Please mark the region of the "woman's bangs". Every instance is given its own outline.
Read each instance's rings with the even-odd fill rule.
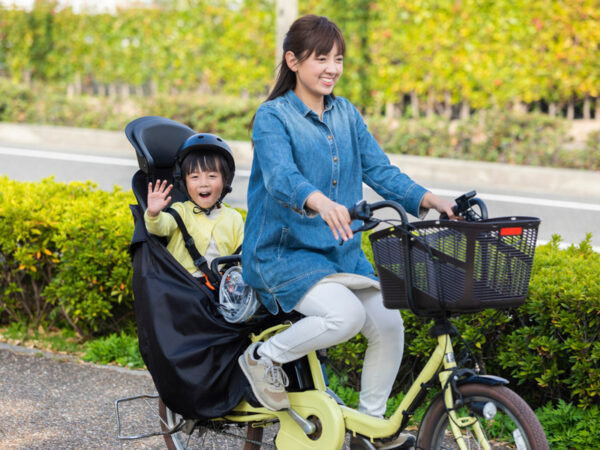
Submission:
[[[337,46],[338,54],[343,55],[345,54],[345,42],[340,30],[330,25],[329,26],[317,28],[314,33],[311,33],[311,36],[308,42],[306,56],[310,56],[314,52],[316,56],[323,55],[328,55],[335,45]]]

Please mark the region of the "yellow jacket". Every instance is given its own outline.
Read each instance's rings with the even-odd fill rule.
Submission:
[[[203,213],[197,214],[193,212],[194,204],[190,201],[174,203],[171,207],[179,213],[200,254],[205,255],[212,237],[221,256],[231,255],[242,243],[243,239],[244,225],[241,214],[232,208],[222,206],[216,219],[209,219]],[[161,212],[155,217],[149,217],[146,211],[144,218],[147,229],[150,233],[159,236],[166,236],[168,240],[167,248],[180,263],[191,273],[195,273],[198,269],[194,265],[186,247],[180,230],[175,220],[170,214]]]

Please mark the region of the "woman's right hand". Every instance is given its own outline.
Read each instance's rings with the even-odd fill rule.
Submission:
[[[336,240],[340,238],[344,241],[352,239],[353,233],[350,226],[352,222],[347,207],[333,201],[320,192],[316,191],[309,195],[306,201],[306,206],[312,210],[317,212],[328,225],[332,231],[333,235]]]
[[[172,183],[167,186],[167,180],[157,180],[154,186],[150,182],[148,186],[147,209],[147,214],[151,217],[156,217],[171,201],[169,194],[173,187]]]

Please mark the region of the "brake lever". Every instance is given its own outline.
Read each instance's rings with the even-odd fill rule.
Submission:
[[[355,229],[352,229],[352,233],[355,234],[361,232],[370,230],[376,227],[380,222],[379,220],[375,219],[371,219],[364,222],[363,225]],[[342,246],[345,240],[341,240],[339,245]]]

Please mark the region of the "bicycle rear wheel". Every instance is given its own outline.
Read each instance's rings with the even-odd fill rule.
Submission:
[[[549,447],[542,427],[534,413],[526,402],[519,396],[511,390],[504,386],[491,386],[479,384],[467,384],[459,387],[463,405],[454,404],[458,417],[477,416],[491,449],[547,450]],[[436,449],[455,449],[459,448],[450,427],[448,414],[441,395],[438,395],[430,405],[421,423],[417,439],[417,448]],[[470,449],[478,449],[483,448],[477,440],[473,427],[463,427],[462,431],[466,446]],[[489,402],[493,403],[498,410],[492,419],[485,419],[479,415],[482,407]]]
[[[248,424],[248,426],[243,426],[222,422],[211,422],[207,426],[201,427],[189,435],[181,431],[176,433],[164,435],[165,442],[168,450],[215,449],[229,448],[228,440],[235,441],[236,448],[247,450],[260,450],[263,442],[263,428],[259,427],[255,428]],[[181,417],[166,406],[160,398],[159,400],[159,413],[162,431],[167,431],[179,423]]]

